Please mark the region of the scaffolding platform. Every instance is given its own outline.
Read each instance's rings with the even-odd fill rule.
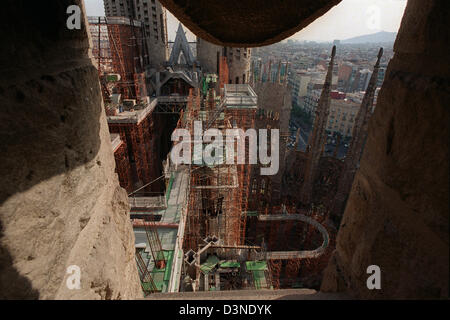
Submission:
[[[156,229],[157,234],[161,247],[165,263],[163,268],[156,268],[152,257],[148,248],[148,243],[146,231],[143,226],[138,226],[134,227],[135,241],[135,246],[141,248],[145,246],[147,254],[144,258],[144,262],[147,264],[148,268],[158,292],[170,292],[177,291],[179,284],[181,272],[181,262],[183,253],[179,245],[178,241],[184,228],[184,223],[182,217],[183,206],[186,200],[186,194],[188,186],[188,172],[181,167],[180,170],[174,171],[171,176],[169,186],[164,197],[166,204],[166,208],[155,212],[162,217],[159,221],[152,224]],[[148,214],[156,214],[154,212]]]

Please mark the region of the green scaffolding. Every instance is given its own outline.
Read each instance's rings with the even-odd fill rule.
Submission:
[[[166,193],[166,203],[168,202],[170,195],[174,179],[174,175],[172,172],[171,175],[168,186]]]
[[[240,268],[240,264],[239,262],[229,261],[225,261],[221,263],[220,262],[220,267],[223,268]]]
[[[164,268],[158,270],[155,266],[151,272],[151,273],[153,280],[158,291],[164,292],[168,287],[170,279],[172,265],[173,261],[174,251],[172,250],[165,250],[163,251],[164,257],[167,262]]]
[[[201,263],[200,269],[204,274],[208,274],[219,262],[219,260],[217,256],[213,255],[211,256],[209,256],[206,261],[202,264]]]
[[[266,261],[247,261],[246,264],[246,270],[249,271],[263,271],[268,270]]]
[[[253,278],[255,287],[257,290],[268,287],[267,286],[267,282],[266,278],[265,271],[268,270],[267,263],[267,261],[247,261],[246,264],[246,270],[252,273]]]
[[[256,271],[252,271],[255,287],[256,289],[260,289],[266,286],[266,283],[265,272],[260,270],[254,270]]]

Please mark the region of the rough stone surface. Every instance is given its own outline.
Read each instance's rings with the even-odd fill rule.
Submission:
[[[282,1],[274,0],[230,0],[226,1],[218,0],[161,0],[160,2],[167,8],[188,28],[199,37],[214,44],[235,47],[252,47],[273,44],[286,38],[301,30],[341,1],[342,0],[286,0]]]
[[[450,39],[447,25],[450,18],[445,1],[431,1],[409,0],[395,46],[395,55],[388,67],[386,79],[380,93],[376,110],[370,122],[368,139],[359,170],[356,175],[337,239],[337,249],[325,275],[322,285],[322,291],[346,291],[363,298],[448,298],[449,270],[449,191],[448,152],[450,83],[448,57]],[[368,290],[366,284],[368,276],[366,270],[369,265],[378,265],[381,269],[381,290]]]
[[[227,61],[229,69],[229,80],[233,83],[248,83],[250,75],[251,55],[251,49],[247,48],[228,48],[228,53],[229,51]]]
[[[1,179],[0,190],[0,299],[122,299],[142,297],[134,256],[134,237],[129,219],[129,208],[125,191],[119,187],[117,176],[114,172],[114,158],[101,97],[97,73],[88,54],[89,42],[84,18],[81,30],[68,30],[66,26],[66,8],[72,4],[83,5],[82,1],[53,1],[43,6],[40,2],[16,1],[7,1],[0,15],[1,41],[8,44],[0,48],[0,102],[2,106],[0,134],[0,175]],[[72,265],[80,266],[82,287],[78,290],[69,290],[66,285],[66,268]]]
[[[196,57],[200,64],[203,72],[214,73],[219,73],[217,60],[217,56],[221,57],[223,53],[223,47],[210,43],[202,39],[197,37],[197,44]]]
[[[218,68],[220,59],[226,55],[229,71],[227,83],[236,83],[236,79],[240,83],[248,83],[250,74],[251,48],[226,48],[208,42],[197,37],[197,58],[202,68],[202,72],[215,73],[220,74]]]
[[[279,169],[275,175],[265,177],[260,175],[260,165],[255,165],[252,171],[252,181],[257,180],[259,187],[262,179],[267,178],[268,181],[271,181],[271,198],[269,202],[273,205],[279,205],[282,194],[282,177],[285,171],[286,141],[288,134],[289,122],[292,106],[289,88],[283,84],[268,82],[260,82],[253,85],[255,92],[258,97],[258,110],[264,112],[265,116],[261,115],[257,115],[256,122],[256,128],[261,129],[271,128],[280,130],[279,161]],[[258,209],[262,209],[261,203],[256,203]],[[266,193],[265,197],[270,196]],[[255,201],[253,198],[251,201]]]

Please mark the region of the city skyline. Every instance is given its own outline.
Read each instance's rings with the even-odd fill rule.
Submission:
[[[334,7],[321,17],[302,30],[287,39],[315,41],[320,42],[329,42],[337,39],[342,40],[358,36],[376,33],[380,31],[397,32],[406,6],[407,0],[343,0],[340,4]],[[103,0],[84,0],[88,16],[92,16],[104,15]],[[169,41],[174,41],[179,22],[167,9],[167,15],[168,37]],[[183,25],[188,41],[195,41],[195,35],[187,28]]]

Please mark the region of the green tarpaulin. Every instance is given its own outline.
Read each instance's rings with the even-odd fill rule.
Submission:
[[[264,271],[252,271],[253,276],[256,290],[257,289],[261,289],[261,288],[266,286],[266,281]]]
[[[247,261],[246,263],[246,267],[247,271],[262,271],[267,270],[267,262],[265,261]]]
[[[226,262],[220,263],[220,267],[223,268],[238,268],[240,267],[240,263],[238,262],[228,261],[224,261]]]
[[[106,81],[109,82],[115,82],[120,81],[120,75],[118,74],[107,74],[106,77]]]
[[[169,182],[168,187],[166,193],[166,202],[168,202],[174,179],[174,175],[172,172]]]
[[[155,268],[151,271],[151,275],[155,284],[156,288],[157,286],[158,291],[163,291],[167,288],[170,278],[171,267],[172,267],[174,251],[172,250],[165,250],[163,251],[158,253],[158,258],[163,258],[159,256],[161,254],[163,254],[166,261],[166,264],[164,268],[160,269]]]
[[[204,274],[208,274],[219,262],[219,261],[218,257],[213,255],[214,256],[209,256],[206,261],[202,265],[201,263],[200,269]]]

